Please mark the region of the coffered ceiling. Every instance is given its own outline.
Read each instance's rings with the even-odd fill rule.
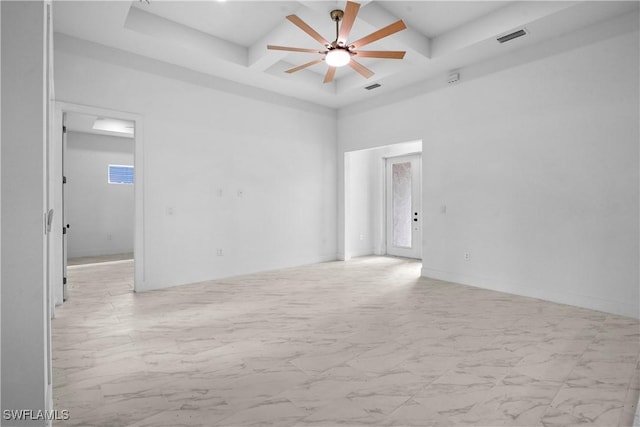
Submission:
[[[316,41],[286,19],[287,15],[296,14],[327,39],[335,39],[335,25],[328,14],[332,9],[344,8],[345,1],[149,1],[55,1],[53,8],[54,30],[60,40],[80,39],[176,65],[186,69],[331,107],[337,108],[426,79],[446,79],[451,72],[476,63],[492,59],[626,13],[638,13],[638,2],[587,1],[583,2],[534,1],[389,1],[363,0],[350,37],[353,41],[402,18],[407,25],[407,29],[368,45],[371,50],[402,50],[407,52],[404,60],[358,59],[376,74],[367,80],[348,67],[338,69],[333,83],[322,83],[328,65],[322,62],[294,74],[286,74],[285,70],[317,58],[318,54],[285,52],[266,49],[267,44],[312,48],[323,48]],[[527,35],[502,44],[495,38],[525,28]],[[380,83],[380,87],[371,91],[363,89],[373,83]]]

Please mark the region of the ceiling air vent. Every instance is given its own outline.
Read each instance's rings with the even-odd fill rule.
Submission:
[[[380,85],[382,84],[376,83],[370,85],[365,87],[366,90],[371,90],[375,89],[382,86]]]
[[[497,38],[497,41],[501,43],[505,43],[506,42],[525,35],[528,33],[525,29],[521,29]]]

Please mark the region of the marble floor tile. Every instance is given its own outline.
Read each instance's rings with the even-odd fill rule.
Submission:
[[[153,427],[178,426],[454,426],[458,425],[565,426],[569,425],[626,426],[633,424],[640,392],[640,321],[619,316],[419,277],[421,263],[401,258],[365,257],[345,262],[332,262],[260,273],[139,294],[132,293],[133,264],[129,260],[69,267],[69,300],[57,310],[52,329],[53,395],[55,409],[69,409],[71,418],[55,426]]]
[[[574,369],[580,360],[580,355],[573,353],[556,353],[543,350],[526,355],[513,369],[514,372],[544,381],[551,380],[565,381],[566,379]]]
[[[311,414],[295,423],[296,426],[324,426],[328,427],[335,426],[354,426],[377,425],[381,424],[385,417],[380,411],[372,410],[377,408],[375,401],[379,399],[373,398],[368,402],[361,400],[355,402],[351,399],[344,398],[331,400],[324,405],[311,411]]]
[[[464,404],[453,408],[447,408],[443,410],[444,414],[438,412],[439,408],[431,405],[430,403],[423,404],[411,399],[397,409],[385,418],[381,425],[387,426],[436,427],[446,427],[453,426],[453,422],[448,417],[460,411],[464,412],[470,408],[471,404],[465,406]]]
[[[623,412],[623,408],[626,390],[617,389],[586,387],[575,387],[563,386],[551,403],[540,421],[546,426],[557,426],[576,425],[609,426],[619,425]]]
[[[298,421],[308,415],[308,411],[298,407],[286,399],[269,399],[263,401],[248,408],[240,410],[218,421],[212,425],[221,426],[235,426],[239,425],[248,426],[281,426],[285,427],[289,426],[296,425]]]
[[[549,382],[526,387],[510,385],[498,385],[485,393],[480,402],[474,404],[471,409],[457,418],[456,422],[467,425],[488,426],[494,425],[527,426],[537,425],[540,419],[546,412],[557,392],[557,383]]]
[[[128,427],[187,427],[208,426],[220,420],[224,415],[218,412],[205,409],[182,409],[158,412],[144,419],[128,425]]]

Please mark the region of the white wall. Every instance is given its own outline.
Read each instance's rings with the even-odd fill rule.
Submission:
[[[367,149],[352,153],[346,153],[347,157],[346,161],[349,166],[346,172],[348,181],[348,202],[349,207],[347,215],[348,226],[346,258],[368,255],[374,254],[373,237],[375,226],[373,218],[375,210],[376,187],[375,165],[372,164],[371,152]]]
[[[380,100],[343,109],[338,116],[339,153],[411,139],[423,139],[423,233],[430,236],[423,245],[423,275],[637,317],[639,310],[638,148],[639,144],[638,17],[631,15],[588,30],[610,35],[592,44],[570,46],[566,40],[555,40],[524,53],[531,61],[483,75],[473,73],[487,64],[461,71],[462,83],[419,93],[414,86],[408,100],[396,102]],[[472,253],[470,262],[463,259],[464,251]],[[554,54],[552,43],[565,49]],[[447,205],[447,214],[441,214],[441,205]]]
[[[107,180],[108,165],[134,165],[134,140],[129,138],[74,132],[67,133],[67,148],[65,157],[66,195],[67,222],[72,226],[68,231],[68,258],[129,253],[133,253],[134,225],[134,185],[109,184]]]
[[[137,289],[151,289],[258,271],[330,260],[336,258],[336,132],[334,111],[262,91],[229,85],[229,91],[216,79],[143,58],[57,35],[55,71],[56,93],[58,100],[141,114],[144,122],[144,152],[141,160],[144,164],[144,283],[139,283]],[[223,256],[217,256],[217,249],[223,249]],[[169,76],[162,77],[149,71]]]
[[[2,273],[1,305],[2,325],[1,335],[2,409],[30,409],[34,411],[49,409],[50,386],[47,380],[47,336],[48,328],[45,250],[44,215],[46,208],[45,177],[45,147],[47,94],[45,30],[46,26],[46,6],[42,1],[26,2],[2,1],[0,5],[2,22],[1,30],[2,84],[1,175],[2,192],[1,257]],[[11,421],[11,425],[44,425],[43,421]]]

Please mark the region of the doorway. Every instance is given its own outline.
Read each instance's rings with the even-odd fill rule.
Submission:
[[[117,261],[128,258],[133,265],[133,291],[142,287],[144,278],[143,225],[142,121],[140,115],[56,101],[53,144],[49,159],[50,169],[49,174],[50,190],[54,197],[55,211],[53,229],[61,231],[53,234],[50,259],[52,267],[51,279],[53,286],[52,307],[59,306],[70,296],[67,275],[67,260],[71,264]],[[92,187],[98,181],[102,188]],[[124,206],[123,196],[129,205]]]
[[[135,121],[77,113],[65,113],[63,119],[63,265],[69,266],[118,261],[133,260],[134,224],[134,149]],[[65,300],[69,292],[65,285],[64,294]]]
[[[416,154],[404,156],[386,158],[386,177],[385,181],[386,205],[385,215],[386,219],[386,246],[387,254],[397,256],[420,259],[422,246],[421,207],[421,155]]]
[[[415,140],[359,150],[344,152],[344,204],[338,208],[343,210],[344,228],[340,229],[341,233],[338,250],[339,259],[348,260],[353,257],[371,255],[387,255],[387,228],[386,171],[387,159],[403,156],[413,156],[421,159],[422,153],[422,140]],[[418,177],[416,190],[418,194],[416,200],[420,197],[421,182]],[[419,236],[415,239],[419,247],[423,237]],[[420,253],[412,256],[420,259]]]

